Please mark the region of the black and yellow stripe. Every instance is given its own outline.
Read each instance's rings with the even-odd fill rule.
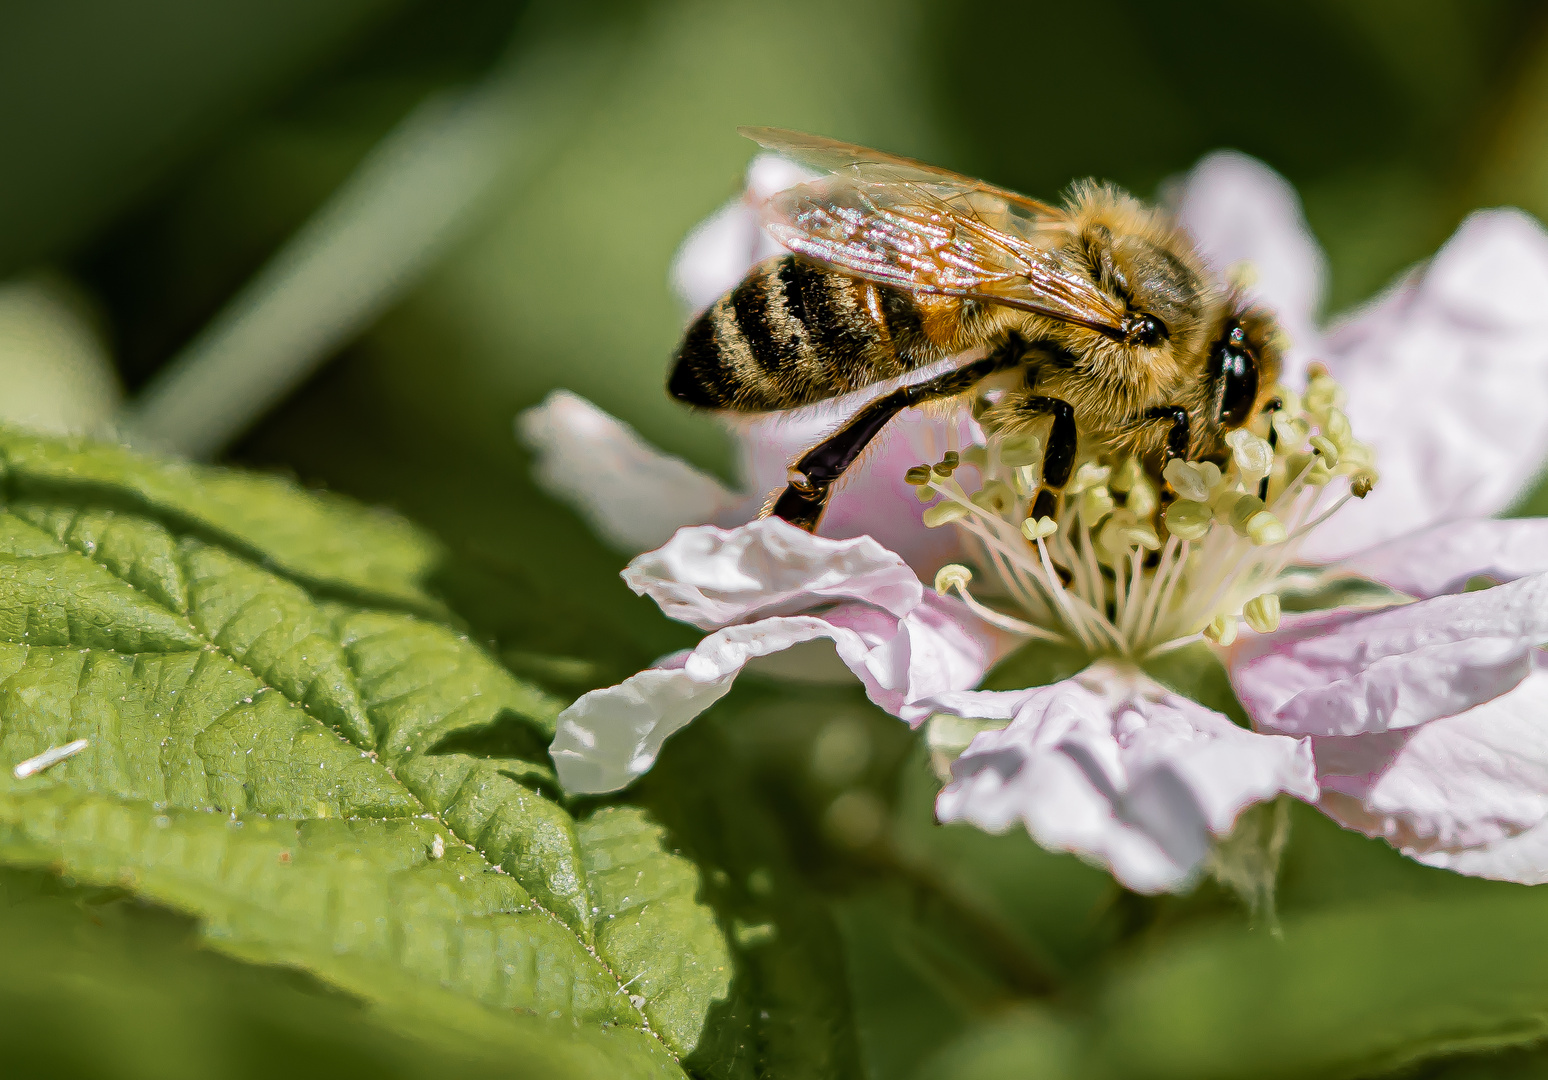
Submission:
[[[844,394],[915,369],[944,355],[925,338],[918,306],[908,292],[862,281],[789,254],[761,265],[731,292],[716,302],[689,328],[677,355],[667,388],[673,396],[693,406],[748,412],[768,412],[798,407]]]

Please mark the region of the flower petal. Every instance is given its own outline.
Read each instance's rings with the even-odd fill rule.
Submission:
[[[1349,737],[1320,737],[1313,740],[1324,809],[1344,825],[1388,840],[1409,856],[1437,855],[1443,862],[1469,851],[1497,846],[1548,819],[1548,728],[1542,721],[1548,710],[1548,662],[1539,656],[1531,672],[1514,690],[1463,713],[1409,729]],[[1548,875],[1548,849],[1543,849],[1534,865],[1514,864],[1511,880],[1541,880]],[[1521,845],[1511,845],[1518,860],[1526,851]]]
[[[751,661],[813,640],[831,639],[840,659],[861,681],[871,699],[884,709],[917,723],[930,711],[912,704],[918,699],[976,683],[990,663],[984,643],[946,613],[926,603],[902,619],[867,604],[841,604],[820,617],[808,615],[776,617],[724,628],[706,637],[695,649],[633,676],[618,685],[585,694],[561,714],[551,752],[562,784],[571,792],[592,793],[619,789],[650,768],[666,739],[728,692],[738,673]]]
[[[1473,578],[1484,578],[1499,584],[1548,570],[1548,518],[1501,520],[1485,519],[1446,522],[1361,552],[1340,565],[1342,570],[1377,581],[1415,597],[1429,597],[1462,591]]]
[[[1292,343],[1288,374],[1294,377],[1318,344],[1316,317],[1322,298],[1326,261],[1302,214],[1300,199],[1288,181],[1256,159],[1233,151],[1211,153],[1197,164],[1184,181],[1177,206],[1179,220],[1199,246],[1212,268],[1222,275],[1243,264],[1251,269],[1248,294],[1273,310]]]
[[[1243,637],[1228,655],[1228,666],[1237,695],[1259,729],[1303,735],[1351,735],[1405,728],[1460,713],[1508,692],[1529,674],[1532,651],[1548,639],[1548,574],[1540,574],[1474,593],[1443,596],[1370,612],[1343,609],[1286,619],[1277,632]]]
[[[867,536],[841,541],[815,536],[778,518],[763,518],[731,530],[708,526],[681,529],[663,547],[636,557],[623,572],[624,581],[638,594],[651,596],[669,617],[707,630],[774,613],[791,613],[840,599],[860,600],[900,617],[920,605],[924,590],[917,577],[900,558]]]
[[[745,195],[727,202],[722,208],[695,228],[682,244],[674,260],[671,275],[674,290],[692,312],[699,313],[737,285],[754,265],[785,250],[763,230],[757,206],[776,192],[814,178],[817,174],[776,156],[767,154],[756,157],[749,166]]]
[[[747,497],[731,492],[713,478],[649,445],[627,426],[571,391],[557,390],[540,405],[522,413],[516,421],[518,437],[537,454],[535,474],[543,489],[576,509],[606,542],[626,552],[639,552],[661,545],[682,525],[715,521],[736,522],[756,511]]]
[[[1507,508],[1537,475],[1548,457],[1548,340],[1541,334],[1539,314],[1548,303],[1548,233],[1527,215],[1511,209],[1473,213],[1421,274],[1409,278],[1337,330],[1328,339],[1325,359],[1348,393],[1347,410],[1357,436],[1374,447],[1381,480],[1368,498],[1351,504],[1306,539],[1305,555],[1332,560],[1439,521],[1492,516]]]
[[[1127,888],[1146,893],[1186,888],[1200,871],[1214,838],[1228,834],[1242,808],[1284,792],[1309,800],[1317,796],[1308,742],[1244,731],[1225,717],[1144,680],[1115,677],[1095,667],[1071,680],[1027,691],[941,695],[929,703],[938,710],[978,719],[1015,715],[1010,727],[980,734],[953,766],[953,781],[939,795],[936,812],[942,821],[970,821],[992,831],[1002,831],[1019,820],[1045,848],[1074,851],[1107,867]]]

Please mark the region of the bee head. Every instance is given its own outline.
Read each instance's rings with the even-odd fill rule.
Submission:
[[[1208,353],[1207,368],[1212,388],[1214,417],[1223,428],[1240,428],[1252,418],[1262,389],[1272,385],[1279,375],[1280,363],[1276,326],[1271,316],[1261,309],[1234,303]]]

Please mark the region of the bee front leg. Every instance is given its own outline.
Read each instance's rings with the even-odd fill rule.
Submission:
[[[902,387],[866,405],[840,429],[801,456],[792,466],[788,485],[770,508],[769,513],[810,532],[815,531],[836,483],[874,437],[903,409],[919,404],[964,393],[991,374],[1021,362],[1022,351],[1017,341],[978,361],[919,384]]]
[[[1182,458],[1186,460],[1190,448],[1191,432],[1190,418],[1187,410],[1179,406],[1162,406],[1149,409],[1144,416],[1147,421],[1169,421],[1171,426],[1167,436],[1163,466],[1174,458]]]

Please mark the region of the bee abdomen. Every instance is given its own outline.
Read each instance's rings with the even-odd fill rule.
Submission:
[[[840,395],[903,372],[911,366],[897,357],[888,325],[895,320],[882,309],[898,306],[867,301],[867,291],[879,288],[788,254],[758,267],[731,292],[720,299],[689,328],[677,355],[667,388],[673,396],[695,406],[755,413],[793,408]]]

